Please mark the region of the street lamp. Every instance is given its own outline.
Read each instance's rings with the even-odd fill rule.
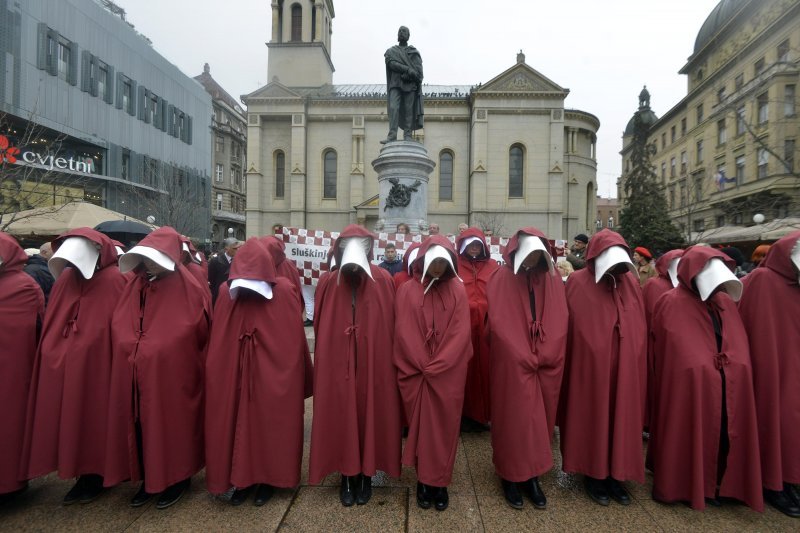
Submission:
[[[146,219],[147,222],[152,225],[153,224],[155,223],[156,219],[153,215],[148,215]]]
[[[753,219],[752,219],[755,224],[759,225],[763,223],[765,219],[764,215],[760,213],[756,213],[753,217]]]

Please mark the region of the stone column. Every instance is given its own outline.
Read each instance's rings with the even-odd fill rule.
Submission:
[[[435,167],[435,162],[429,158],[424,145],[414,141],[395,141],[387,144],[382,148],[379,157],[373,161],[372,165],[378,176],[379,188],[379,220],[378,225],[383,227],[383,231],[394,232],[399,222],[407,223],[412,233],[416,233],[427,229],[428,189],[429,175]],[[402,205],[392,205],[397,201]]]
[[[271,5],[272,9],[272,33],[270,42],[278,42],[278,37],[280,34],[280,30],[279,26],[280,18],[279,5],[277,1],[273,0]]]
[[[322,42],[323,28],[324,24],[323,11],[323,6],[321,0],[316,0],[314,8],[316,11],[316,22],[315,33],[312,37],[314,42]]]
[[[296,227],[305,227],[306,199],[306,161],[305,157],[306,145],[305,114],[293,114],[292,119],[292,128],[290,170],[290,225]]]

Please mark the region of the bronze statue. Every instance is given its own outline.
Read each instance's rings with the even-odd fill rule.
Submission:
[[[407,44],[411,33],[407,27],[401,26],[398,31],[398,44],[387,50],[385,54],[387,85],[388,112],[390,127],[387,139],[380,142],[383,144],[397,140],[397,127],[403,128],[403,140],[412,140],[412,131],[423,128],[423,105],[422,86],[423,74],[421,54],[414,47]]]

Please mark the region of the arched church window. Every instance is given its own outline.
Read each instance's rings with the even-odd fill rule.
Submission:
[[[302,41],[302,7],[298,4],[293,4],[291,10],[291,41]]]
[[[508,194],[510,198],[519,198],[523,197],[524,156],[524,149],[522,145],[518,144],[513,144],[509,151],[509,192]]]
[[[444,150],[440,153],[439,170],[439,201],[451,201],[453,198],[453,153],[448,150]]]
[[[279,150],[275,152],[275,198],[283,198],[285,194],[285,155],[283,151]]]
[[[324,152],[323,198],[330,199],[335,199],[337,192],[337,154],[335,150],[331,149]]]

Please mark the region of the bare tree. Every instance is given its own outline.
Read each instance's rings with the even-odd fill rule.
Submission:
[[[505,228],[504,224],[505,216],[502,212],[488,212],[475,215],[475,222],[485,233],[490,231],[492,235],[497,236],[503,235]]]

